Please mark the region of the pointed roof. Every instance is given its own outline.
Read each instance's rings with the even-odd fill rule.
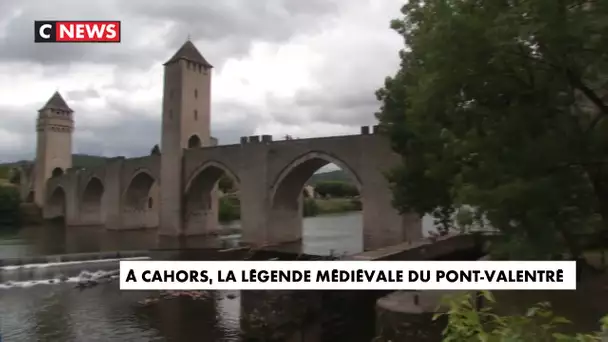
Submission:
[[[192,62],[199,63],[208,68],[212,68],[213,67],[202,55],[190,40],[188,39],[168,61],[163,65],[166,65],[170,63],[175,62],[181,59],[187,60]]]
[[[67,104],[57,90],[40,110],[51,109],[62,110],[66,111],[73,112],[73,111]]]

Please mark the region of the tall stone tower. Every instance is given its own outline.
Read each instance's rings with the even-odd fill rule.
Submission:
[[[212,66],[206,60],[189,39],[179,49],[164,65],[164,83],[162,111],[161,154],[160,189],[160,235],[182,235],[182,196],[183,192],[182,165],[183,149],[211,145],[210,126],[211,98],[211,76]]]
[[[39,111],[36,128],[37,132],[37,140],[34,182],[34,201],[39,207],[43,207],[46,197],[46,183],[49,178],[63,174],[67,169],[72,167],[72,135],[74,128],[73,111],[66,103],[59,93],[55,92],[45,105]]]

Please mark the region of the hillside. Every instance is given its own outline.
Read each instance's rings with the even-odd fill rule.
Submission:
[[[84,168],[89,168],[97,166],[104,164],[107,158],[99,156],[95,156],[82,154],[74,154],[72,162],[73,162],[73,167]],[[3,176],[8,175],[8,171],[12,168],[20,164],[25,163],[31,163],[32,161],[21,160],[16,162],[2,163],[0,165],[0,178],[4,178]]]

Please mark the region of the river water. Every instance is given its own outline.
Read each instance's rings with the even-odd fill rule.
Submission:
[[[156,305],[145,306],[140,303],[154,293],[142,291],[119,291],[117,281],[80,291],[69,283],[0,289],[0,331],[3,341],[218,341],[239,341],[241,304],[239,292],[214,292],[212,298],[197,301],[181,298],[161,301]],[[0,258],[87,252],[149,249],[157,246],[157,238],[155,230],[115,232],[93,227],[65,227],[50,223],[43,226],[24,227],[15,234],[0,236]],[[351,213],[305,218],[301,249],[302,253],[322,255],[360,252],[362,248],[362,217],[360,211]],[[226,245],[233,245],[239,239],[237,234],[224,237]],[[425,220],[427,231],[433,227],[431,221]],[[239,227],[237,222],[226,226],[230,228]],[[92,265],[91,272],[96,271]]]
[[[149,305],[141,304],[145,299],[158,293],[142,291],[119,291],[117,281],[82,290],[75,289],[73,283],[65,283],[0,289],[0,341],[84,341],[206,341],[210,342],[231,341],[245,341],[240,337],[243,296],[238,292],[215,291],[202,301],[183,298],[165,300]],[[73,227],[68,228],[50,224],[43,226],[24,227],[17,234],[0,236],[0,258],[71,253],[123,250],[134,250],[154,248],[157,242],[155,231],[142,231],[112,232],[97,228]],[[305,218],[301,251],[308,254],[354,253],[362,251],[362,218],[359,212]],[[499,294],[508,305],[506,309],[520,309],[535,301],[549,299],[557,303],[556,307],[577,323],[578,330],[586,330],[594,328],[600,314],[608,311],[607,301],[585,300],[588,296],[597,296],[591,292],[585,293],[576,292],[567,294],[554,292],[545,295],[513,294]],[[432,219],[424,218],[423,228],[426,233],[433,229]],[[230,245],[238,241],[238,235],[225,237],[225,244]],[[368,317],[362,324],[371,324]]]

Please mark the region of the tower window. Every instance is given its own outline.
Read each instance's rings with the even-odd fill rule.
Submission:
[[[198,96],[198,92],[196,88],[194,91],[194,97],[197,98]]]
[[[153,200],[150,196],[148,199],[148,207],[150,210],[153,206]]]
[[[194,110],[194,119],[197,120],[198,120],[198,114],[197,110]]]

